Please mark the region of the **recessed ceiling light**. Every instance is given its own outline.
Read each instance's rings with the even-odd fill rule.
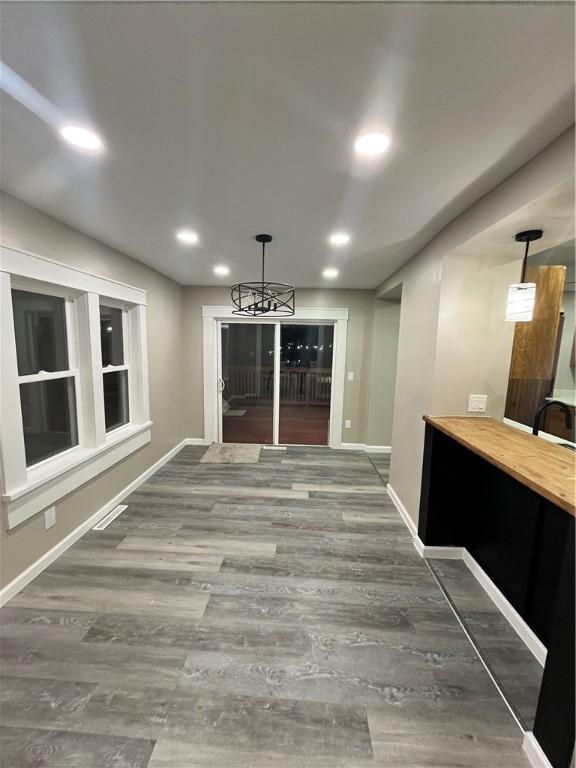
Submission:
[[[371,132],[358,137],[354,145],[355,150],[357,154],[368,157],[376,157],[386,152],[390,145],[391,141],[389,136],[380,132]]]
[[[350,242],[351,238],[349,234],[345,232],[334,232],[329,236],[328,240],[331,245],[337,247],[341,247],[346,245]]]
[[[183,229],[176,232],[176,238],[181,242],[188,245],[193,245],[199,243],[199,237],[197,233],[193,230]]]
[[[339,270],[335,268],[331,267],[324,269],[323,273],[322,273],[325,278],[330,279],[335,279],[339,274]]]
[[[101,152],[104,148],[104,143],[100,136],[94,132],[88,129],[77,125],[69,124],[63,126],[60,130],[60,134],[62,138],[73,146],[81,150],[94,153]]]
[[[221,265],[216,265],[213,270],[216,275],[224,277],[230,274],[230,270],[227,266]]]

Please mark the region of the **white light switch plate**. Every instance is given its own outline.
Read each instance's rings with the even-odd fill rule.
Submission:
[[[352,425],[352,424],[351,420],[346,420],[345,423],[345,427],[346,429],[350,429]]]
[[[54,506],[50,508],[45,510],[44,515],[45,529],[48,529],[56,524],[56,511]]]
[[[472,394],[469,395],[468,408],[468,412],[485,412],[487,404],[487,395],[480,395]]]
[[[354,380],[354,372],[349,371],[347,375],[347,381],[349,382],[353,382]]]

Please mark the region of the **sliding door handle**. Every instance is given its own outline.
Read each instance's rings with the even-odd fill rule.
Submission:
[[[226,386],[226,382],[221,378],[218,378],[217,381],[218,392],[221,393],[223,392]]]

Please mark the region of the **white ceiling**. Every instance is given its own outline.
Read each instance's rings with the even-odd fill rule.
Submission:
[[[2,188],[19,198],[186,284],[218,284],[258,277],[259,257],[252,235],[266,230],[276,237],[269,251],[267,277],[304,287],[327,285],[320,272],[328,264],[342,270],[332,287],[375,288],[454,217],[552,141],[574,121],[573,7],[569,5],[338,4],[4,3],[1,58],[25,81],[18,86],[28,106],[2,94]],[[103,134],[109,150],[101,157],[87,157],[62,144],[53,126],[64,118],[94,126]],[[359,131],[381,128],[392,134],[392,148],[380,164],[358,163],[350,146]],[[326,246],[325,237],[334,229],[350,230],[354,242],[338,252]],[[172,235],[181,226],[198,230],[202,245],[185,249]],[[230,265],[231,278],[216,278],[211,271],[215,263]]]
[[[532,229],[542,229],[543,234],[542,238],[531,243],[529,250],[529,263],[542,264],[568,264],[570,251],[573,259],[573,243],[576,235],[575,206],[575,184],[573,179],[548,191],[459,246],[450,253],[450,257],[481,263],[487,270],[517,260],[519,272],[525,249],[524,244],[516,242],[515,235],[519,232]]]

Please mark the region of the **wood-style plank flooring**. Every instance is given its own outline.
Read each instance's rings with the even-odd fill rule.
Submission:
[[[526,646],[483,589],[462,560],[432,559],[429,564],[475,644],[477,650],[497,681],[507,700],[525,730],[533,729],[539,695],[543,674],[543,669]]]
[[[257,465],[199,464],[204,447],[187,447],[127,499],[128,509],[102,532],[91,531],[9,603],[0,613],[1,655],[1,768],[425,768],[530,768],[521,748],[521,733],[459,625],[426,563],[417,556],[405,527],[386,494],[387,457],[319,448],[290,448],[285,451],[263,450]]]

